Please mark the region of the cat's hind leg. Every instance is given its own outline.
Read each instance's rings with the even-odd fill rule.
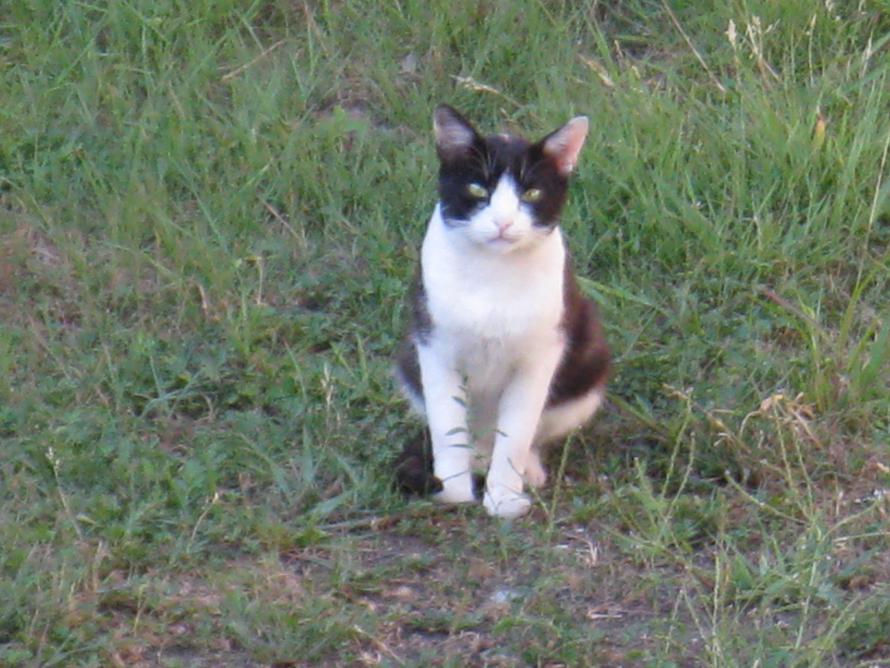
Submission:
[[[551,406],[547,406],[542,415],[535,437],[535,444],[542,446],[559,438],[566,436],[572,431],[587,422],[601,406],[605,398],[605,384],[596,386],[580,397]]]
[[[532,488],[538,489],[544,486],[547,480],[547,472],[541,460],[541,454],[538,447],[533,445],[529,453],[526,463],[526,468],[524,474],[524,480]]]
[[[547,479],[547,472],[541,461],[541,454],[547,444],[564,437],[589,420],[603,403],[605,395],[605,384],[595,387],[580,397],[544,409],[527,462],[525,474],[526,481],[530,486],[538,488],[543,486]]]

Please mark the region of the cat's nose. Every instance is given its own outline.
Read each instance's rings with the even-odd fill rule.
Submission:
[[[512,219],[507,219],[505,220],[500,220],[495,223],[497,227],[499,232],[502,233],[514,224]]]

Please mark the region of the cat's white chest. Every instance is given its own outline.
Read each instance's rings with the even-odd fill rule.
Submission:
[[[559,325],[562,317],[563,272],[565,252],[559,230],[554,230],[549,238],[533,250],[507,254],[489,253],[465,244],[442,223],[437,211],[432,220],[422,250],[423,278],[428,310],[435,325],[436,337],[448,345],[467,372],[512,365],[513,359],[533,354],[545,346],[560,345]]]
[[[543,329],[558,324],[560,307],[559,288],[555,281],[538,282],[540,278],[517,271],[492,271],[492,267],[466,262],[449,272],[432,270],[427,274],[428,303],[434,321],[439,326],[454,333],[472,339],[492,339],[517,343]]]

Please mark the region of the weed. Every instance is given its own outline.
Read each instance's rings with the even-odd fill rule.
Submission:
[[[0,662],[4,665],[853,665],[887,660],[890,383],[888,92],[890,27],[882,2],[798,2],[450,3],[128,2],[5,3],[0,20],[0,479]],[[535,134],[581,112],[594,119],[562,223],[584,289],[599,300],[616,362],[609,409],[553,456],[552,482],[527,520],[495,524],[475,508],[453,510],[400,498],[392,489],[391,463],[413,425],[388,376],[423,228],[436,196],[430,110],[444,100],[497,127]]]

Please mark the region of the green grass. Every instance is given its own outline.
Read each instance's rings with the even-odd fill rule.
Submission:
[[[166,1],[0,2],[0,616],[0,666],[412,665],[875,666],[890,662],[890,10],[886,0],[815,2],[807,0],[435,3]],[[580,112],[593,120],[563,223],[585,291],[599,299],[616,362],[610,407],[549,463],[564,472],[525,520],[503,524],[475,508],[454,510],[400,498],[392,489],[391,460],[417,426],[389,378],[389,360],[404,327],[403,303],[435,194],[430,111],[447,100],[484,127],[541,135]]]

